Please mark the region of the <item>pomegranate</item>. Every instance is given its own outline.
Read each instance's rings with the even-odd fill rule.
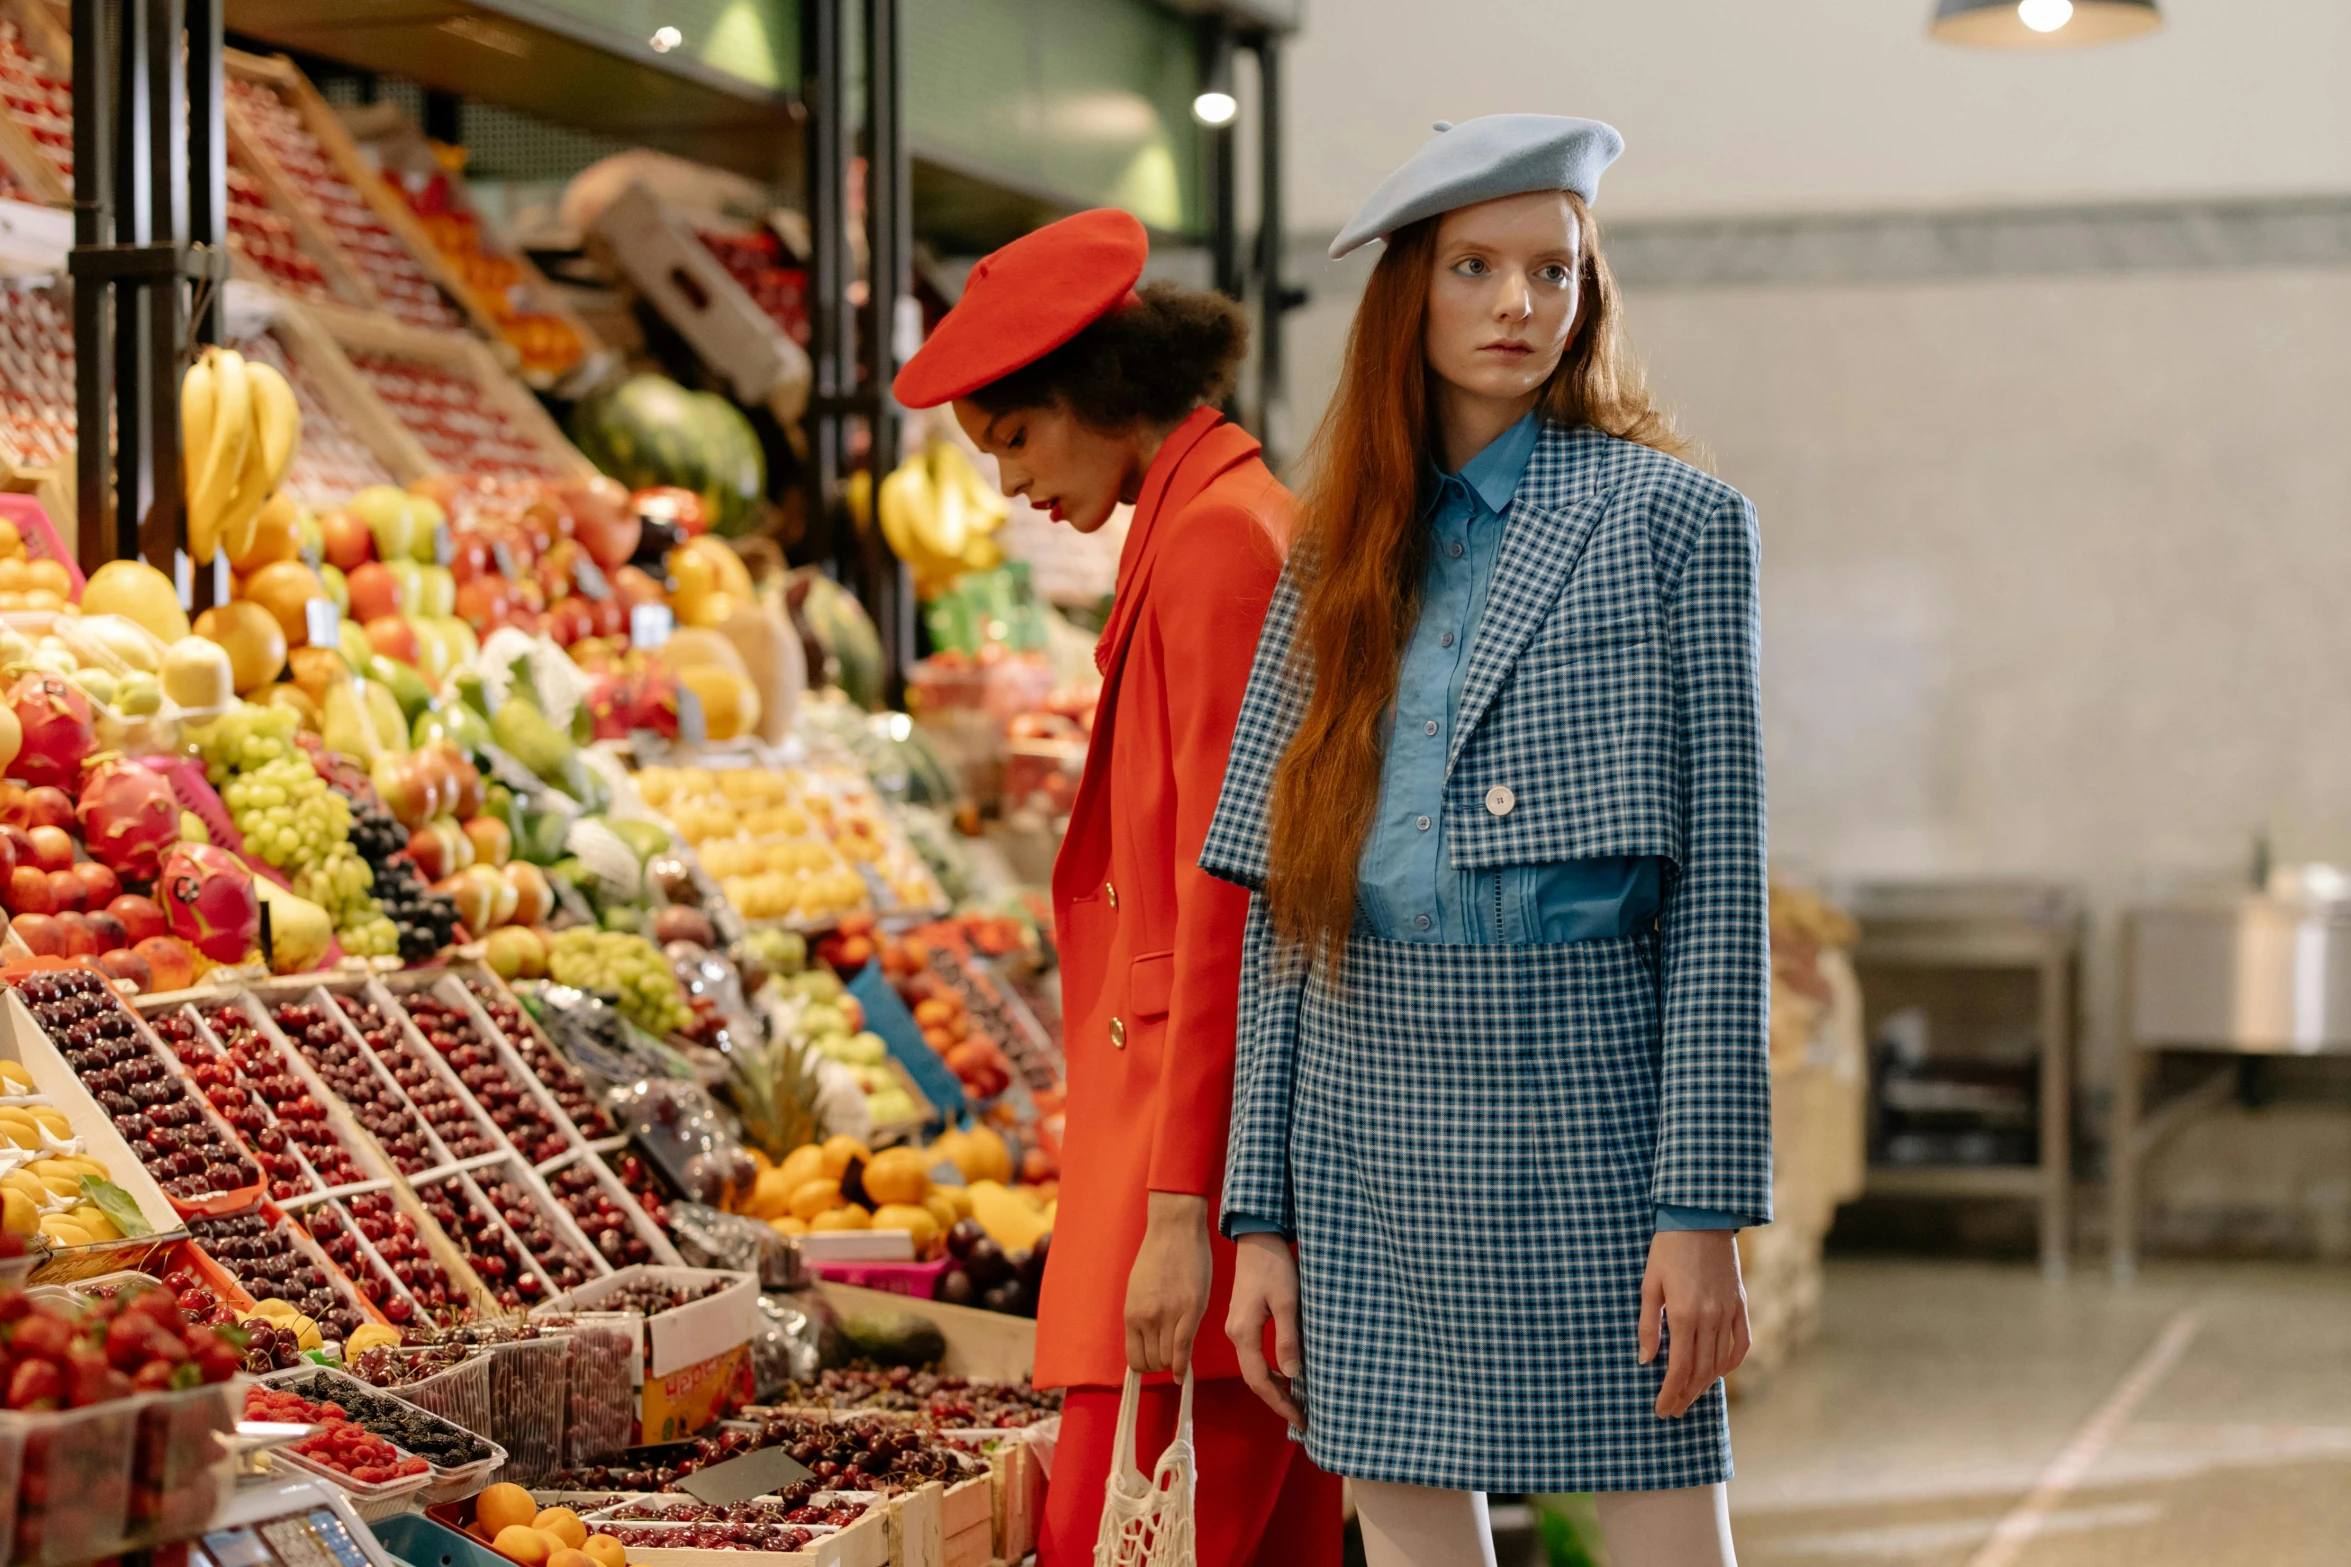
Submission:
[[[255,945],[259,922],[259,899],[250,870],[232,854],[210,845],[179,844],[163,857],[156,884],[157,899],[163,906],[171,933],[219,963],[237,962]]]
[[[85,843],[93,859],[123,877],[137,882],[155,877],[162,857],[178,840],[179,805],[170,784],[152,769],[116,759],[92,769],[82,786],[77,811]]]
[[[7,701],[22,731],[22,746],[10,768],[10,774],[32,786],[48,785],[69,789],[76,783],[83,763],[96,746],[90,701],[78,687],[56,675],[36,672],[24,675],[8,690]]]

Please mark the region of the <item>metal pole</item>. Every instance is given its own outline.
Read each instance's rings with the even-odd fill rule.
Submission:
[[[898,0],[863,0],[866,51],[868,295],[863,324],[864,403],[869,421],[868,462],[876,496],[882,479],[898,465],[902,455],[904,418],[890,387],[898,367],[897,328],[901,302],[912,298],[911,175],[904,135],[902,43]],[[901,701],[904,674],[917,655],[916,603],[909,571],[888,548],[877,526],[867,528],[861,541],[882,639],[889,701]]]
[[[186,165],[189,171],[187,239],[218,261],[225,261],[227,196],[226,187],[225,81],[223,71],[223,0],[186,0],[186,114],[188,141]],[[220,341],[221,319],[217,278],[202,291],[202,308],[190,325],[192,341],[207,344]]]
[[[1285,335],[1286,314],[1305,300],[1304,292],[1288,288],[1282,280],[1285,244],[1283,102],[1278,34],[1259,34],[1254,45],[1259,64],[1259,219],[1256,273],[1258,300],[1258,413],[1266,463],[1277,468],[1287,453],[1280,448],[1288,440]]]
[[[1236,118],[1206,131],[1210,141],[1210,216],[1209,239],[1215,289],[1238,301],[1244,294],[1238,212]],[[1203,80],[1208,86],[1231,94],[1234,88],[1231,58],[1233,43],[1230,25],[1219,16],[1204,23],[1206,58]]]
[[[809,532],[822,554],[852,575],[858,574],[844,516],[843,481],[847,447],[846,405],[855,381],[855,357],[847,296],[850,272],[847,220],[844,0],[804,0],[801,6],[806,130],[812,392],[806,420],[809,454],[807,497]]]
[[[86,575],[116,556],[110,446],[105,433],[111,424],[114,384],[109,283],[77,276],[73,286],[77,356],[77,552]],[[114,170],[112,110],[113,80],[105,22],[106,0],[72,0],[75,173],[75,242],[78,249],[101,247],[112,242],[111,183]]]
[[[116,514],[112,555],[128,559],[139,554],[140,525],[152,501],[153,474],[145,459],[149,445],[151,366],[157,349],[137,284],[117,274],[105,284],[113,299],[115,394],[113,409]],[[149,50],[155,31],[146,0],[115,0],[119,53],[115,56],[114,236],[117,247],[146,245],[156,240],[153,205],[146,199],[159,172],[149,139],[154,116],[145,92]]]
[[[146,275],[136,289],[145,307],[147,438],[140,456],[148,494],[136,531],[125,528],[125,546],[170,575],[185,529],[179,401],[183,350],[187,344],[184,277],[178,268]],[[186,81],[181,55],[186,22],[184,0],[146,0],[145,58],[151,240],[184,257],[190,186],[198,182],[188,156]]]

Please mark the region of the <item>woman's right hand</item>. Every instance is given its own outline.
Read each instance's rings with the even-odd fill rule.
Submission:
[[[1298,1319],[1298,1274],[1290,1244],[1277,1233],[1244,1234],[1237,1239],[1235,1274],[1225,1332],[1235,1347],[1243,1376],[1249,1387],[1294,1428],[1304,1430],[1307,1415],[1291,1395],[1290,1380],[1303,1374]],[[1268,1366],[1263,1349],[1264,1327],[1269,1317],[1274,1325],[1275,1361],[1278,1371]]]

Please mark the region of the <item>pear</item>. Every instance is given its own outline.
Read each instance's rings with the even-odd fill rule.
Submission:
[[[253,881],[271,921],[271,965],[273,972],[284,975],[317,968],[334,936],[331,921],[322,907],[276,884],[266,876],[256,876]]]

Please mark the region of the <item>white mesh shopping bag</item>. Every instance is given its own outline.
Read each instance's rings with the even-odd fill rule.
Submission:
[[[1136,1467],[1134,1448],[1140,1389],[1140,1376],[1130,1368],[1125,1377],[1112,1462],[1094,1556],[1094,1567],[1195,1567],[1194,1509],[1196,1477],[1192,1439],[1192,1379],[1188,1371],[1183,1382],[1175,1434],[1148,1477]]]

